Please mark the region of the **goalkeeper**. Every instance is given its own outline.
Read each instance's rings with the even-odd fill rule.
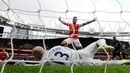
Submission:
[[[107,62],[108,61],[97,60],[99,59],[93,59],[93,58],[95,54],[98,50],[99,49],[105,48],[105,49],[109,48],[113,48],[112,46],[108,46],[106,43],[106,40],[104,39],[100,39],[92,43],[83,49],[81,50],[74,50],[67,47],[60,46],[56,46],[47,51],[42,48],[43,47],[38,46],[34,48],[32,52],[33,56],[41,61],[41,65],[43,62],[43,61],[48,64],[51,65],[71,65],[75,62],[76,65],[87,65],[96,66],[100,65],[98,66],[105,65]],[[130,63],[130,60],[112,60],[108,62],[108,64],[109,65],[120,65]]]

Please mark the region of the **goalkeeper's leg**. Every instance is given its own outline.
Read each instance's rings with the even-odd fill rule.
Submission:
[[[102,66],[107,64],[110,65],[120,65],[129,64],[130,62],[130,60],[112,60],[107,63],[107,61],[105,61],[94,59],[89,59],[87,60],[86,60],[82,61],[84,60],[78,62],[80,63],[77,64],[81,65],[85,65],[96,66]]]
[[[130,62],[130,60],[112,60],[108,62],[108,66],[109,65],[120,65],[129,64]],[[107,62],[103,63],[106,64]]]

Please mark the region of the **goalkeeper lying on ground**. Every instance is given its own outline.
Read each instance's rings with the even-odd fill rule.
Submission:
[[[42,65],[43,61],[49,64],[50,65],[70,65],[74,63],[74,61],[76,65],[90,65],[94,66],[97,65],[95,66],[101,65],[105,65],[107,62],[108,61],[97,60],[99,59],[93,59],[93,58],[95,54],[98,50],[98,49],[102,49],[104,46],[105,50],[107,48],[113,48],[112,46],[108,46],[106,43],[106,40],[104,39],[102,39],[98,40],[92,43],[83,49],[81,50],[74,50],[67,47],[60,46],[56,46],[47,51],[42,48],[43,47],[38,46],[34,48],[32,53],[34,57],[40,60]],[[109,65],[120,65],[130,63],[130,60],[112,60],[108,62],[108,64]]]

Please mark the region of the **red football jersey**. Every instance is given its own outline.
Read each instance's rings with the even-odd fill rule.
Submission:
[[[1,52],[0,55],[0,60],[2,60],[2,61],[7,59],[7,57],[8,57],[6,52]]]
[[[78,33],[79,25],[77,24],[69,24],[69,37],[71,37],[75,39],[78,39],[78,35],[79,31]],[[72,36],[71,36],[73,33],[74,31],[74,35]],[[74,28],[73,29],[73,27],[74,27]]]

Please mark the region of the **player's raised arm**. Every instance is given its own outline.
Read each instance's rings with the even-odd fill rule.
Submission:
[[[93,22],[97,20],[97,18],[94,18],[94,19],[86,22],[80,25],[80,27],[84,26]]]
[[[61,17],[59,17],[59,21],[63,24],[68,26],[68,23],[62,20],[61,21]]]

